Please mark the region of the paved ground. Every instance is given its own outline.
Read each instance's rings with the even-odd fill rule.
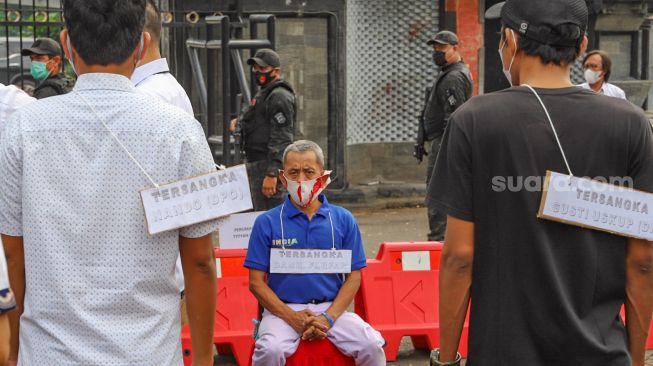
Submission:
[[[377,254],[380,243],[385,242],[420,241],[425,241],[428,226],[425,208],[401,208],[399,209],[387,209],[377,210],[357,209],[353,211],[360,227],[366,252],[368,258],[374,258]],[[407,366],[428,365],[428,350],[414,350],[409,338],[404,338],[397,361],[388,365]]]
[[[380,242],[405,241],[420,241],[425,240],[427,229],[426,210],[422,208],[381,209],[356,209],[352,210],[359,223],[365,246],[366,253],[368,258],[375,258]],[[428,365],[428,350],[414,350],[408,338],[404,338],[397,361],[387,364],[397,366],[419,366]],[[233,358],[228,356],[221,356],[216,359],[215,365],[235,366],[236,364]],[[648,352],[646,366],[653,366],[653,352]]]

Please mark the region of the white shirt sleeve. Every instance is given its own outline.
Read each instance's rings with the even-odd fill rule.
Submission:
[[[4,130],[0,135],[0,187],[3,187],[0,191],[0,233],[12,236],[23,236],[22,215],[22,147],[20,143],[19,120],[21,113],[13,115],[9,120]]]
[[[31,97],[23,91],[12,85],[6,85],[0,84],[0,132],[3,130],[6,123],[10,116],[19,108],[36,100],[37,99]]]
[[[191,116],[195,116],[190,99],[183,88],[171,74],[157,74],[149,77],[144,80],[136,86],[139,91],[147,95],[151,96],[182,109]]]
[[[622,99],[627,99],[625,92],[621,89],[619,87],[618,97]]]

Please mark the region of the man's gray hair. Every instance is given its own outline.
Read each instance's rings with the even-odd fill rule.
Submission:
[[[316,143],[312,141],[308,140],[298,140],[287,146],[283,154],[283,163],[285,164],[287,159],[287,155],[291,152],[296,152],[301,153],[311,151],[315,153],[318,162],[323,169],[325,167],[324,160],[324,155],[323,151],[320,146]]]

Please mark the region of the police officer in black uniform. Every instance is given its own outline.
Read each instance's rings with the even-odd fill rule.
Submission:
[[[40,38],[35,41],[30,48],[22,49],[21,55],[30,57],[32,62],[31,67],[31,76],[39,83],[35,89],[33,95],[35,98],[40,99],[63,94],[70,92],[74,86],[74,82],[68,78],[61,72],[62,54],[61,48],[57,42],[49,38]]]
[[[243,111],[240,118],[240,129],[242,136],[254,208],[257,211],[267,210],[279,205],[283,202],[285,190],[278,179],[278,173],[283,165],[283,153],[286,147],[293,142],[296,117],[296,100],[294,91],[290,84],[280,78],[281,72],[279,55],[271,49],[262,49],[246,62],[251,66],[256,83],[262,87],[249,104]]]
[[[433,48],[433,61],[441,70],[433,86],[427,90],[426,103],[419,119],[418,136],[414,156],[421,162],[424,155],[428,155],[427,178],[427,186],[432,176],[442,137],[450,115],[461,105],[471,97],[473,84],[469,69],[463,62],[458,49],[459,38],[451,31],[440,31],[427,44]],[[428,207],[428,213],[429,227],[428,240],[443,241],[446,227],[446,215],[432,207]],[[427,152],[424,146],[427,141],[431,144]]]

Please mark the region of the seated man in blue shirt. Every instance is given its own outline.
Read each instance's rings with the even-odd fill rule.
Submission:
[[[368,366],[386,365],[382,336],[357,315],[346,311],[359,288],[361,279],[360,269],[367,265],[358,225],[350,212],[341,207],[329,204],[325,196],[319,193],[330,183],[329,172],[324,170],[324,156],[320,147],[312,141],[299,140],[288,146],[283,154],[284,168],[279,175],[289,194],[284,203],[259,216],[254,225],[244,266],[250,269],[250,289],[264,309],[253,358],[253,366],[269,366],[284,365],[287,358],[295,352],[301,339],[308,341],[327,338],[345,355],[355,358],[357,365]],[[330,273],[333,268],[342,269],[344,264],[347,273]],[[332,258],[346,258],[344,262]]]

